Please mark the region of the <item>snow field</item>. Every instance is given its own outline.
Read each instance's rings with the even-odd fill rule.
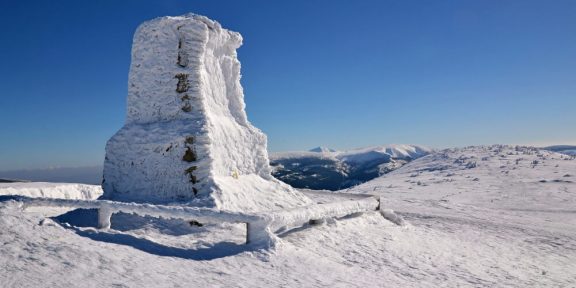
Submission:
[[[347,217],[327,220],[323,223],[280,233],[277,245],[267,250],[251,249],[245,245],[246,227],[241,224],[208,224],[203,227],[190,226],[187,222],[135,216],[119,213],[113,215],[111,230],[99,230],[74,224],[74,214],[56,221],[45,217],[41,211],[23,213],[14,201],[0,202],[0,281],[3,287],[52,287],[75,286],[80,282],[85,287],[178,287],[203,286],[226,287],[552,287],[572,287],[576,285],[576,226],[574,214],[576,161],[565,155],[529,148],[498,145],[449,149],[418,159],[391,173],[344,192],[328,193],[305,191],[306,195],[318,203],[364,199],[353,193],[378,195],[382,200],[381,209],[391,209],[408,224],[400,226],[386,220],[377,212],[364,212],[361,217]]]

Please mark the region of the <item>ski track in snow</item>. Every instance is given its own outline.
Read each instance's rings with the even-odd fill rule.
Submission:
[[[576,242],[575,183],[576,160],[551,152],[504,146],[488,146],[446,150],[421,158],[387,175],[340,193],[304,192],[319,203],[357,198],[354,193],[373,193],[384,197],[383,206],[393,209],[410,224],[398,227],[375,212],[335,220],[282,234],[280,243],[270,251],[252,251],[242,245],[245,229],[239,225],[215,225],[194,228],[182,222],[115,214],[111,231],[99,231],[89,227],[70,226],[45,217],[39,212],[22,212],[13,201],[0,203],[0,282],[3,287],[62,287],[66,286],[101,287],[429,287],[576,287]]]

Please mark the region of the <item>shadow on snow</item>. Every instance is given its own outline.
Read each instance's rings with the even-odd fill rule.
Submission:
[[[78,235],[96,241],[128,246],[141,251],[159,256],[168,257],[174,257],[192,260],[211,260],[235,255],[245,252],[254,250],[252,246],[231,242],[222,242],[216,243],[209,247],[195,248],[183,248],[167,246],[147,239],[141,238],[128,234],[94,230],[90,229],[82,229],[79,227],[96,227],[97,223],[97,211],[94,209],[77,209],[53,218],[58,222],[71,224],[61,226],[73,231]],[[123,213],[118,213],[113,215],[112,224],[112,228],[116,231],[122,232],[136,229],[145,225],[152,225],[164,234],[174,236],[178,236],[203,231],[207,231],[207,227],[197,227],[191,226],[187,221],[172,219],[161,219],[150,217],[144,217]]]

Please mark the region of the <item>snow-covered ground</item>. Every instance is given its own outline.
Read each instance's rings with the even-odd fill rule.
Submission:
[[[576,287],[576,171],[576,160],[566,155],[529,148],[501,146],[490,146],[445,150],[415,160],[395,171],[346,191],[325,193],[314,191],[303,191],[318,203],[354,199],[356,193],[372,193],[384,196],[384,207],[393,209],[409,223],[403,227],[394,224],[375,213],[335,220],[303,229],[296,229],[280,235],[281,242],[273,249],[253,251],[243,245],[245,228],[238,224],[193,226],[181,221],[144,218],[123,214],[113,216],[112,230],[97,231],[85,220],[96,218],[92,211],[73,211],[54,220],[45,218],[40,212],[22,212],[14,202],[1,202],[0,207],[0,282],[3,287],[51,287],[78,286],[81,282],[83,287],[415,287]]]
[[[576,160],[570,156],[529,147],[495,145],[444,150],[424,157],[382,177],[351,189],[350,192],[370,192],[382,195],[398,209],[407,203],[413,208],[414,202],[437,202],[441,211],[447,205],[468,205],[501,211],[515,211],[523,215],[531,215],[527,212],[537,212],[548,213],[552,217],[566,213],[576,213]],[[576,221],[575,217],[567,217],[561,222]]]

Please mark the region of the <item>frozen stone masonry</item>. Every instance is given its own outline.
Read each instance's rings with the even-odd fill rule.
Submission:
[[[113,200],[143,202],[160,204],[178,202],[193,206],[213,207],[235,211],[259,211],[292,208],[310,204],[310,200],[299,192],[273,178],[270,173],[265,135],[249,123],[246,116],[243,92],[240,83],[240,63],[237,58],[236,49],[243,43],[240,34],[223,29],[218,23],[202,16],[189,14],[178,17],[162,17],[143,23],[137,30],[134,37],[129,82],[126,124],[107,143],[104,170],[104,198]]]

